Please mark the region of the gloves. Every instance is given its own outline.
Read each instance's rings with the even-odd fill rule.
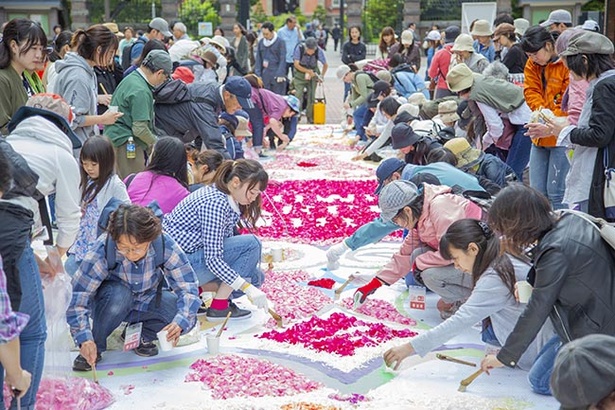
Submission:
[[[249,285],[244,291],[244,292],[252,303],[259,308],[268,309],[268,301],[265,293],[259,289],[252,285]]]
[[[350,248],[346,244],[344,240],[338,244],[334,245],[330,247],[326,254],[328,262],[326,267],[330,270],[335,270],[339,268],[339,258]]]
[[[355,291],[354,298],[353,309],[355,310],[361,307],[366,301],[368,296],[374,293],[377,289],[383,285],[383,282],[376,277],[369,282],[369,283],[364,286],[359,288]]]

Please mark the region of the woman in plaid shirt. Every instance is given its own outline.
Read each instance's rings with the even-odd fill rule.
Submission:
[[[160,219],[149,209],[136,205],[121,204],[110,216],[107,232],[101,235],[87,254],[73,279],[73,296],[67,312],[67,320],[76,343],[80,348],[80,354],[72,364],[75,371],[89,371],[94,364],[101,360],[101,353],[105,351],[107,337],[123,322],[142,323],[142,337],[139,345],[135,350],[136,354],[147,357],[157,355],[159,350],[153,342],[161,330],[167,330],[167,340],[176,345],[180,335],[189,331],[195,326],[199,301],[196,277],[185,255],[172,238],[162,232]],[[115,244],[115,266],[110,266],[107,249]],[[156,256],[157,251],[163,252],[163,264],[157,267]],[[164,243],[158,247],[153,243],[161,238]],[[165,279],[169,286],[159,286]],[[93,323],[91,328],[89,321],[90,316]]]
[[[234,161],[224,161],[216,171],[213,185],[199,189],[180,202],[172,212],[166,215],[163,224],[164,229],[179,245],[186,253],[203,290],[216,292],[213,302],[206,312],[208,320],[223,320],[230,311],[232,319],[243,319],[252,316],[249,310],[240,309],[228,299],[232,296],[244,292],[258,308],[267,308],[266,295],[258,288],[264,282],[264,275],[260,268],[261,244],[254,234],[234,235],[239,221],[251,228],[260,216],[261,208],[261,193],[268,185],[268,175],[258,161],[245,159]]]

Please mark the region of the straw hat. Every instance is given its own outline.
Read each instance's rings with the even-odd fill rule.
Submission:
[[[444,144],[444,147],[451,151],[457,159],[457,168],[469,168],[475,165],[483,158],[484,154],[482,151],[471,147],[467,140],[464,138],[453,138]]]
[[[455,41],[453,46],[450,50],[454,52],[457,51],[463,51],[474,52],[473,44],[473,40],[471,36],[468,34],[463,33],[465,34],[460,34]]]
[[[494,33],[493,32],[491,28],[491,23],[486,20],[477,20],[474,24],[473,29],[470,33],[471,35],[478,36],[490,36]]]
[[[107,27],[109,30],[119,38],[123,38],[125,37],[123,33],[119,31],[118,25],[117,24],[112,22],[107,22],[109,23],[104,23],[103,26]]]

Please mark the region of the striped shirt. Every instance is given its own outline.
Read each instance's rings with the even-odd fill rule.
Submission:
[[[2,259],[0,256],[0,344],[4,344],[9,342],[19,336],[19,335],[28,323],[29,317],[26,313],[15,312],[12,310],[9,296],[7,292],[6,276],[2,268]]]
[[[238,205],[230,196],[222,192],[213,186],[207,186],[192,193],[178,204],[172,212],[166,215],[163,221],[163,228],[178,244],[187,253],[193,253],[199,251],[204,252],[204,259],[206,267],[223,282],[230,285],[240,276],[223,260],[224,246],[224,240],[233,236],[233,230],[240,218]]]
[[[117,268],[110,273],[105,253],[105,245],[107,238],[107,233],[99,237],[85,257],[73,279],[73,293],[71,302],[67,312],[67,321],[71,328],[71,332],[78,345],[93,338],[89,322],[89,303],[104,280],[118,280],[124,282],[131,289],[133,296],[133,311],[146,312],[150,304],[154,301],[159,284],[162,278],[155,266],[155,248],[150,244],[146,256],[140,261],[136,263],[131,262],[116,250],[116,256]],[[173,321],[181,327],[184,332],[188,331],[196,324],[196,313],[200,305],[196,275],[193,270],[185,255],[169,235],[164,234],[164,263],[163,267],[164,275],[170,286],[177,296],[177,313]]]

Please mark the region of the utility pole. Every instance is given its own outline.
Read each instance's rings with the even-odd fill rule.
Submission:
[[[104,0],[104,20],[105,22],[109,22],[110,20],[110,0]]]
[[[340,0],[340,14],[339,18],[340,22],[339,22],[341,33],[342,38],[340,40],[343,45],[344,37],[344,0]]]

